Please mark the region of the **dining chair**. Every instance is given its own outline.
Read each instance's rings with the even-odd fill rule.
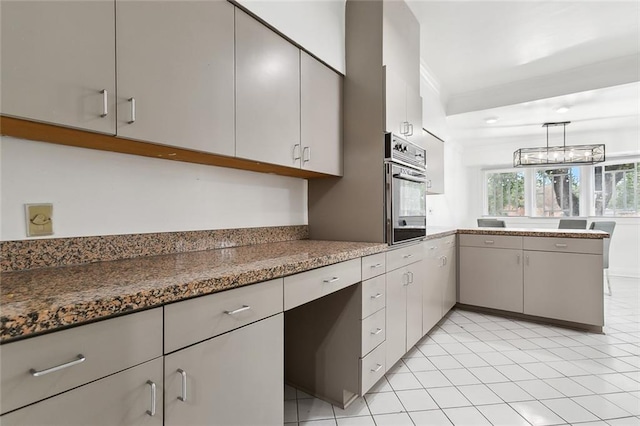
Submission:
[[[478,218],[477,221],[479,227],[493,227],[506,228],[505,223],[503,220],[484,218]]]
[[[612,235],[616,225],[616,221],[601,221],[597,222],[593,221],[588,229],[593,230],[597,230],[606,232],[609,234],[609,238],[604,238],[603,255],[603,268],[605,272],[607,287],[609,292],[608,295],[612,295],[612,292],[610,283],[608,270],[609,264],[609,252]]]
[[[586,231],[587,225],[587,220],[583,219],[560,219],[558,227],[558,229],[585,229]]]

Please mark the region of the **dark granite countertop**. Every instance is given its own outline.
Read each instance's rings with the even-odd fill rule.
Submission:
[[[4,343],[34,334],[160,305],[285,276],[359,257],[385,251],[387,244],[298,240],[202,251],[161,255],[70,266],[1,273],[0,295],[0,342]]]

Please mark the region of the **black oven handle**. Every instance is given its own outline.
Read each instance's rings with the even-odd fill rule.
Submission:
[[[422,178],[423,177],[417,177],[409,175],[398,173],[394,174],[393,173],[393,178],[395,178],[412,182],[419,183],[426,183],[426,177]]]

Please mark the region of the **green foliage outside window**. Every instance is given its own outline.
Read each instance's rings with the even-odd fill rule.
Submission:
[[[524,185],[524,174],[521,172],[512,172],[508,173],[491,173],[487,174],[487,189],[488,215],[493,216],[524,216],[524,202],[525,196]]]

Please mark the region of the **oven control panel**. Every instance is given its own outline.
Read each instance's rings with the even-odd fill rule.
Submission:
[[[426,170],[426,150],[413,143],[399,137],[391,133],[385,133],[385,159],[388,160],[397,162],[417,168],[421,170]]]

